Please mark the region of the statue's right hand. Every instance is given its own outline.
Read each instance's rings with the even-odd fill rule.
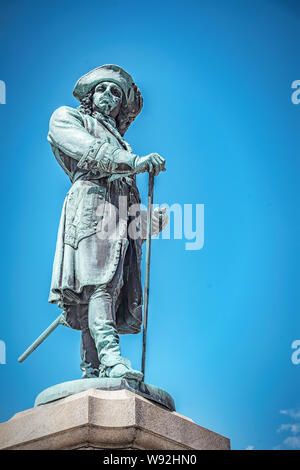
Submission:
[[[137,157],[135,164],[135,173],[140,173],[147,172],[152,173],[156,176],[157,175],[162,171],[166,171],[165,166],[165,159],[158,154],[156,153],[152,153],[144,157]]]

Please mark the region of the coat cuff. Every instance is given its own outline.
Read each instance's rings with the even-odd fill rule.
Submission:
[[[123,173],[134,172],[135,167],[135,163],[137,156],[127,151],[111,145],[107,143],[101,143],[101,141],[95,141],[93,145],[89,147],[88,151],[82,156],[77,165],[78,168],[84,170],[96,170],[109,173]]]

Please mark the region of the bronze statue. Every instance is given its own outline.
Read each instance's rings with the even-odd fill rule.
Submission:
[[[149,172],[156,175],[165,170],[165,160],[156,153],[141,157],[135,155],[123,136],[129,126],[141,110],[143,102],[140,91],[129,74],[117,65],[104,65],[91,71],[79,79],[72,94],[81,102],[77,110],[63,105],[51,117],[48,139],[58,162],[71,180],[72,186],[64,202],[58,234],[49,301],[64,309],[66,322],[71,328],[82,330],[81,353],[82,377],[125,377],[142,381],[142,373],[132,369],[129,360],[121,356],[118,334],[138,333],[141,327],[142,315],[142,296],[140,267],[142,243],[145,238],[145,217],[137,217],[135,228],[141,234],[132,238],[128,233],[128,227],[132,220],[129,210],[123,216],[120,204],[127,203],[127,208],[139,206],[140,200],[135,175],[142,172]],[[167,224],[167,215],[162,211],[153,211],[152,222],[153,231],[157,233]],[[112,214],[115,222],[111,228]]]

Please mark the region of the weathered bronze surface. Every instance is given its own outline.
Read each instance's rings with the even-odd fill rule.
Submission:
[[[56,304],[64,310],[61,320],[72,328],[82,330],[81,353],[82,378],[125,378],[139,381],[143,380],[144,366],[142,372],[132,369],[130,361],[121,355],[119,343],[119,334],[137,333],[141,330],[142,314],[141,259],[142,244],[147,235],[147,220],[140,212],[140,198],[135,175],[142,172],[149,172],[151,178],[165,170],[165,160],[156,152],[143,157],[137,156],[122,136],[141,110],[143,102],[141,93],[130,75],[117,65],[104,65],[89,72],[78,80],[73,91],[74,96],[81,102],[77,109],[65,106],[58,108],[51,117],[48,138],[57,161],[70,179],[72,184],[64,203],[58,233],[49,301]],[[152,229],[156,235],[167,223],[166,212],[156,210],[148,216],[148,239]],[[148,300],[148,287],[145,294]]]

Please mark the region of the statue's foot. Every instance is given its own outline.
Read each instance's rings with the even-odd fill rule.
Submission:
[[[142,381],[143,377],[143,374],[139,371],[133,369],[123,364],[117,364],[114,366],[106,369],[107,376],[111,378],[121,378],[119,377],[141,381]]]

